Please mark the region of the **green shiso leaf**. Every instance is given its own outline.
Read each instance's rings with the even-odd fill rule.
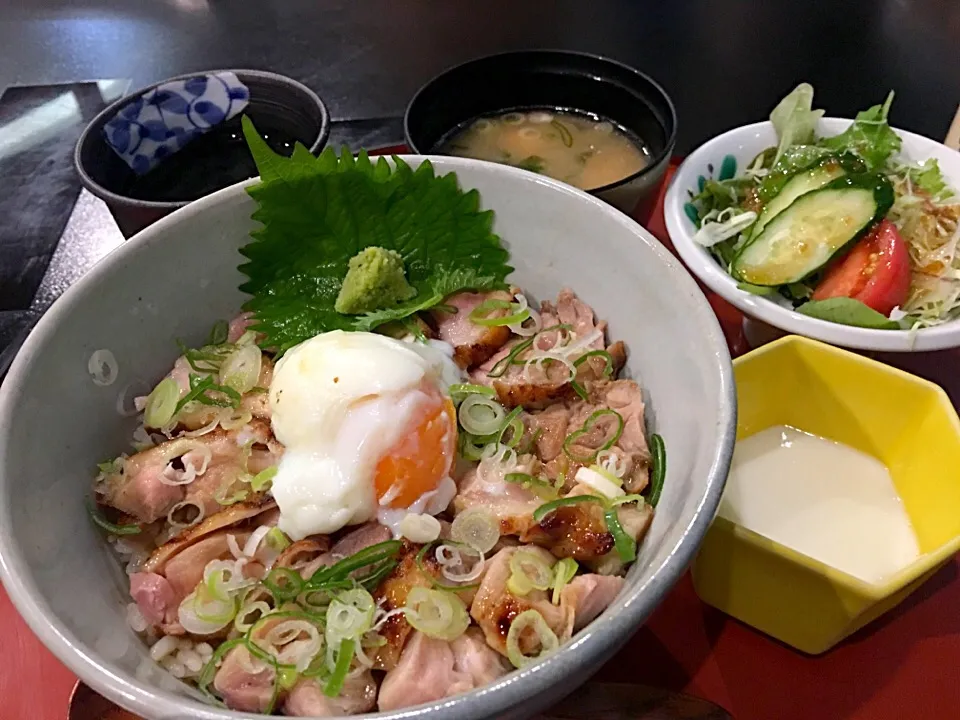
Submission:
[[[479,193],[461,190],[454,174],[437,176],[428,160],[414,169],[395,156],[393,166],[381,157],[374,164],[363,150],[355,159],[345,147],[339,156],[329,147],[316,159],[299,143],[290,158],[276,154],[257,133],[250,119],[243,117],[244,134],[260,173],[260,182],[247,189],[258,205],[251,218],[263,225],[251,233],[253,240],[239,251],[248,259],[238,268],[248,278],[239,288],[251,296],[243,308],[256,314],[255,330],[266,333],[266,344],[282,352],[322,332],[333,330],[372,330],[386,322],[402,319],[441,302],[447,295],[463,290],[502,289],[511,270],[507,251],[492,230],[493,212],[480,210]],[[364,248],[374,246],[398,252],[403,259],[407,280],[417,293],[412,299],[359,316],[340,314],[333,308],[351,258]]]

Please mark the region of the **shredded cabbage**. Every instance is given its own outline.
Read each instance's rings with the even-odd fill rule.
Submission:
[[[894,204],[887,216],[894,223],[907,244],[914,270],[908,298],[900,309],[905,315],[898,317],[902,325],[913,330],[937,325],[960,317],[960,211],[960,203],[944,203],[943,199],[952,196],[953,190],[944,184],[935,164],[895,164],[892,178],[896,195]]]
[[[735,236],[739,234],[753,224],[757,217],[757,213],[752,211],[738,211],[739,208],[731,207],[721,211],[712,211],[705,216],[701,226],[694,236],[694,241],[704,247],[708,248]]]

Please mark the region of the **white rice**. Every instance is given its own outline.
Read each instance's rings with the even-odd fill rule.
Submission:
[[[131,603],[127,605],[126,615],[129,626],[137,633],[142,633],[146,631],[149,625],[148,621],[143,616],[137,604],[135,603]]]
[[[150,654],[151,658],[176,678],[185,679],[197,678],[212,657],[214,651],[211,645],[206,642],[196,643],[187,637],[167,635],[161,638],[151,647]]]

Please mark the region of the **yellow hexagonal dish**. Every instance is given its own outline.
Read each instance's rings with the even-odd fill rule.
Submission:
[[[933,383],[853,353],[799,336],[786,336],[734,361],[739,408],[738,441],[774,425],[787,425],[848,445],[882,461],[887,467],[916,534],[921,554],[918,559],[880,584],[870,584],[795,551],[719,516],[708,532],[692,569],[696,591],[703,601],[805,653],[819,654],[897,605],[960,549],[960,420],[946,393]]]

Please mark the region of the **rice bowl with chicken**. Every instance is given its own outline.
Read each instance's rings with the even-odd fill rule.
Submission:
[[[427,163],[390,172],[363,159],[316,160],[331,198],[354,171],[385,187],[384,217],[408,229],[419,220],[394,216],[414,186],[459,206],[430,227],[454,218],[462,257],[447,261],[435,245],[381,238],[341,248],[342,260],[307,271],[302,251],[294,280],[278,269],[276,242],[324,243],[322,238],[293,239],[299,224],[273,217],[272,192],[291,191],[267,173],[248,189],[256,202],[255,225],[243,219],[254,206],[240,188],[227,212],[252,232],[217,244],[241,248],[241,275],[216,270],[205,333],[151,290],[141,290],[137,317],[118,313],[149,345],[131,355],[131,340],[88,345],[82,365],[90,393],[118,395],[133,373],[153,387],[137,398],[135,419],[109,422],[126,428],[126,441],[93,428],[74,433],[82,454],[101,453],[86,493],[93,523],[81,530],[86,551],[75,573],[107,581],[116,604],[93,600],[88,589],[76,593],[66,612],[62,595],[31,614],[22,601],[47,584],[46,569],[24,559],[23,519],[12,521],[0,544],[4,581],[31,625],[85,679],[110,697],[146,716],[189,711],[194,717],[228,718],[228,711],[326,717],[426,706],[436,716],[501,717],[506,709],[527,715],[572,689],[573,668],[593,668],[628,637],[687,564],[718,503],[736,425],[728,356],[708,307],[674,262],[647,243],[640,252],[673,275],[672,292],[645,290],[653,328],[671,334],[668,308],[680,304],[691,329],[676,338],[677,353],[653,352],[591,273],[543,272],[509,227],[518,215],[507,200],[494,201],[498,230],[510,245],[509,257],[474,192],[463,193],[452,175],[437,177]],[[595,215],[589,224],[636,239],[640,228],[584,195],[522,173],[470,161],[436,159],[437,167],[457,170],[460,183],[503,198],[495,183],[531,184],[535,202],[585,203]],[[42,321],[6,383],[3,409],[8,410],[45,364],[35,352],[52,341],[56,318]],[[375,246],[400,256],[412,294],[393,276],[349,274],[362,264],[349,261]],[[344,314],[331,309],[341,289],[363,288],[350,303],[394,293],[384,305]],[[15,448],[32,453],[12,426],[1,440],[9,454],[1,491],[7,495],[19,460]],[[177,222],[177,214],[148,231],[117,255],[160,250],[153,239]],[[310,303],[296,305],[306,286],[336,274],[341,279],[326,295],[314,294]],[[196,279],[178,290],[207,296],[211,282],[204,270],[183,273]],[[113,649],[86,637],[80,626],[100,625]],[[61,302],[83,297],[100,267]],[[35,612],[68,631],[52,638]],[[364,256],[364,267],[391,268],[390,259]],[[210,267],[222,267],[235,249],[223,249]],[[111,549],[109,557],[90,552],[96,541]],[[226,216],[207,215],[210,229],[221,227]],[[625,248],[608,242],[610,255],[625,257]],[[567,651],[567,640],[579,633],[577,651]],[[635,302],[636,290],[624,290],[623,301]]]

